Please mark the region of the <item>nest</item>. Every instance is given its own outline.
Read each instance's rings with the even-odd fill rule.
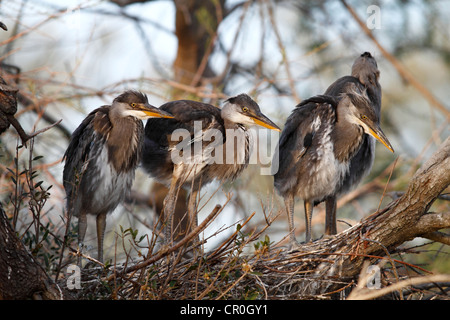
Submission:
[[[357,232],[348,232],[329,239],[322,239],[313,243],[303,245],[297,249],[291,250],[273,244],[268,237],[262,235],[265,229],[247,234],[241,232],[252,216],[242,225],[237,225],[235,232],[212,252],[204,253],[199,245],[195,247],[188,245],[193,236],[207,224],[200,225],[196,231],[172,247],[162,247],[153,254],[119,265],[105,266],[91,265],[81,270],[81,288],[69,291],[74,299],[173,300],[252,300],[256,299],[269,300],[287,300],[300,299],[304,300],[357,299],[373,298],[398,299],[448,298],[446,294],[449,288],[449,278],[430,278],[423,275],[424,269],[381,255],[364,256],[358,252],[360,242],[351,240]],[[410,274],[401,274],[400,268],[406,266],[416,271],[417,279]],[[436,290],[424,289],[419,286],[437,280]],[[377,274],[367,271],[375,265]],[[213,219],[217,211],[208,218]],[[348,267],[349,260],[353,268]]]

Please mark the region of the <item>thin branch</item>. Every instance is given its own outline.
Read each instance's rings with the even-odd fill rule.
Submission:
[[[26,147],[27,145],[28,140],[42,133],[47,131],[53,127],[59,124],[62,120],[62,119],[54,123],[49,126],[37,131],[33,132],[29,134],[25,133],[24,129],[22,127],[15,117],[11,115],[7,115],[6,117],[11,124],[13,125],[20,137],[24,146]]]
[[[291,93],[296,101],[299,102],[301,101],[301,98],[299,97],[295,88],[295,83],[291,73],[289,59],[288,61],[287,52],[283,44],[282,38],[276,24],[272,3],[269,1],[265,1],[268,9],[269,16],[272,26],[274,32],[276,37],[278,46],[280,51],[282,55],[283,63],[285,64],[285,68],[289,83],[290,89],[291,89]]]
[[[396,283],[387,287],[376,290],[369,290],[371,289],[363,290],[358,290],[353,292],[349,295],[348,300],[368,300],[377,298],[385,295],[391,292],[403,289],[403,288],[414,285],[419,284],[434,282],[450,282],[450,275],[429,275],[431,276],[426,276],[407,279]]]

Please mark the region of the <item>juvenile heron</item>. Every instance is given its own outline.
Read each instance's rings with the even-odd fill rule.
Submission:
[[[196,205],[197,194],[201,187],[215,179],[223,181],[235,179],[248,165],[251,149],[250,135],[246,126],[258,125],[271,129],[281,131],[278,127],[260,111],[259,105],[246,94],[240,94],[225,101],[221,109],[209,104],[187,100],[169,102],[159,107],[163,110],[173,114],[174,118],[167,121],[160,121],[160,119],[149,119],[145,127],[145,141],[142,161],[144,169],[160,182],[169,186],[169,190],[164,202],[165,209],[164,214],[167,220],[165,232],[166,241],[171,243],[173,234],[171,227],[177,188],[181,186],[191,188],[188,205],[188,216],[191,228],[197,226]]]
[[[323,95],[310,98],[297,105],[287,120],[279,141],[279,170],[274,176],[274,184],[279,193],[284,197],[289,223],[291,247],[295,247],[298,243],[295,238],[293,221],[295,196],[299,196],[304,202],[306,225],[306,242],[311,242],[311,220],[314,203],[319,203],[339,190],[343,178],[348,174],[351,160],[360,148],[364,140],[364,134],[369,134],[383,143],[393,153],[393,148],[379,126],[378,116],[374,111],[364,91],[360,91],[356,85],[350,85],[351,89],[338,100],[330,96]]]
[[[130,190],[134,177],[136,168],[139,163],[144,139],[144,128],[142,120],[155,117],[162,118],[173,118],[170,114],[149,104],[146,95],[136,91],[126,91],[114,99],[112,105],[103,106],[91,112],[73,133],[68,147],[64,155],[65,164],[63,174],[63,182],[67,197],[67,206],[68,214],[78,217],[78,240],[80,247],[82,247],[87,226],[87,214],[91,214],[96,216],[98,247],[98,260],[103,262],[103,240],[107,214],[114,210],[123,200],[126,194]]]
[[[330,95],[339,99],[343,93],[350,92],[355,85],[361,91],[365,90],[370,101],[374,111],[378,118],[378,124],[380,119],[382,92],[381,87],[378,80],[380,75],[375,58],[368,52],[363,52],[355,61],[352,66],[351,75],[342,77],[337,80],[327,88],[325,95]],[[351,159],[348,172],[343,179],[342,183],[336,191],[336,194],[331,195],[325,199],[326,209],[325,234],[332,235],[337,233],[336,218],[336,208],[337,198],[341,195],[346,193],[358,185],[365,176],[369,174],[373,164],[375,156],[375,139],[371,136],[365,133],[360,149]]]

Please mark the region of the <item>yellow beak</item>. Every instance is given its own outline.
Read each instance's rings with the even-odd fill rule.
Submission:
[[[271,120],[261,113],[257,115],[250,115],[256,124],[269,129],[278,131],[280,132],[281,130],[276,124],[271,121]]]
[[[387,148],[392,152],[394,153],[394,150],[392,146],[387,138],[381,129],[377,124],[376,126],[372,128],[373,127],[368,126],[369,128],[370,134],[379,141]]]
[[[147,115],[152,117],[165,118],[174,118],[174,116],[167,112],[155,107],[148,104],[146,104],[140,107],[141,111],[142,111]]]

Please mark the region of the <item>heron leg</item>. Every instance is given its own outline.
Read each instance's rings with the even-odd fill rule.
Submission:
[[[304,200],[304,204],[305,214],[306,232],[306,236],[305,240],[307,243],[312,241],[311,240],[312,229],[311,225],[313,210],[313,202]]]
[[[325,204],[326,202],[326,212],[325,231],[325,235],[334,235],[337,233],[336,212],[336,200],[337,200],[335,195],[334,195],[327,198]]]
[[[87,227],[87,218],[86,213],[82,212],[80,212],[78,218],[78,250],[82,252],[83,245]],[[81,256],[78,256],[77,260],[77,264],[80,268],[81,266]]]
[[[174,176],[171,181],[170,187],[168,192],[164,200],[164,218],[166,222],[165,231],[165,243],[170,245],[173,241],[173,232],[172,227],[175,208],[176,202],[176,193],[177,189],[178,181]]]
[[[197,201],[198,189],[193,187],[189,196],[188,209],[188,220],[189,230],[185,233],[188,234],[195,229],[198,225],[197,205]],[[194,241],[198,243],[199,241],[199,237],[197,234]]]
[[[97,235],[98,247],[98,257],[97,259],[101,262],[103,262],[103,244],[104,236],[106,225],[106,212],[97,215],[96,220]]]
[[[296,247],[300,246],[299,245],[295,237],[294,216],[294,195],[287,195],[289,196],[285,197],[285,202],[286,210],[288,217],[289,228],[290,246],[291,248]]]

